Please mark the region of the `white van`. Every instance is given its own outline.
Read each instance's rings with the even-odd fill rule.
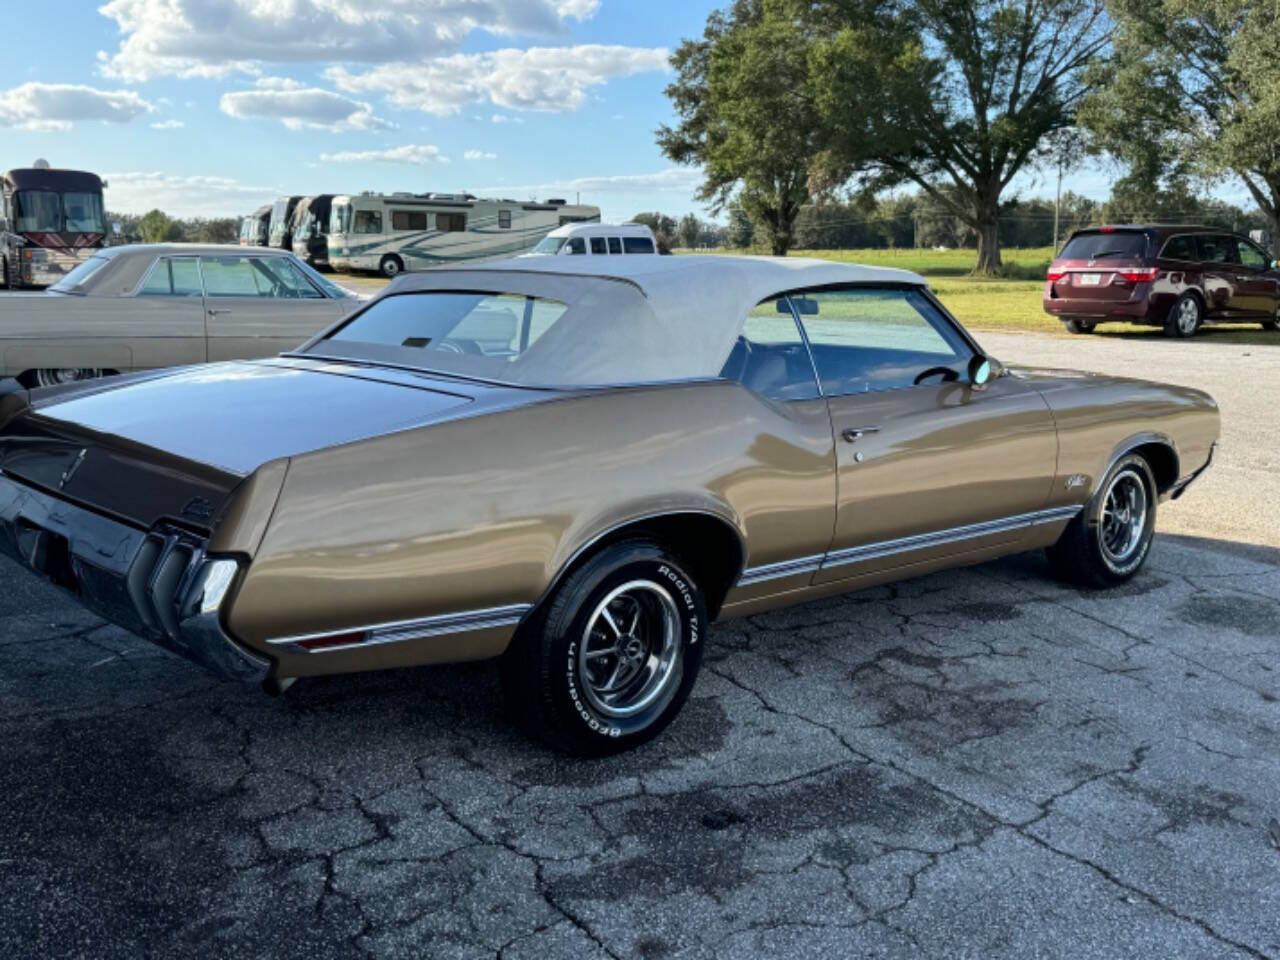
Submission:
[[[593,255],[644,254],[653,255],[658,253],[656,239],[648,226],[635,223],[615,225],[592,223],[565,224],[552,231],[526,256],[545,255]]]

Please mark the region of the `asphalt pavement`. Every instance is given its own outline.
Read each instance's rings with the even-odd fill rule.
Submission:
[[[496,669],[485,664],[301,681],[280,699],[222,682],[99,620],[5,560],[0,574],[0,958],[630,957],[1280,957],[1280,815],[1280,540],[1274,528],[1276,445],[1270,435],[1280,349],[1157,342],[1140,357],[1130,340],[987,335],[981,341],[1004,360],[1063,363],[1206,385],[1221,399],[1225,422],[1222,458],[1206,480],[1165,510],[1148,568],[1126,588],[1098,593],[1058,585],[1035,553],[714,626],[703,673],[683,716],[653,745],[604,761],[567,760],[523,739],[505,722]]]

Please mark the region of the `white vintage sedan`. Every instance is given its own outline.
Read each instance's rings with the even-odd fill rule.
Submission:
[[[329,281],[285,250],[213,245],[165,244],[120,246],[101,250],[46,291],[0,294],[0,377],[15,377],[28,386],[44,386],[120,372],[226,360],[264,358],[294,348],[362,304],[363,298]]]

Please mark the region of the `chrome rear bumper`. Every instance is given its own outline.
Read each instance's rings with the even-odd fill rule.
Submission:
[[[143,531],[63,501],[0,473],[0,551],[78,598],[84,606],[102,618],[201,665],[224,678],[261,681],[271,663],[237,644],[222,627],[219,609],[236,582],[240,567],[234,559],[206,557],[201,539],[181,530]]]

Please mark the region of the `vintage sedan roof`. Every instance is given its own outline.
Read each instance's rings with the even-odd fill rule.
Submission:
[[[717,376],[740,334],[745,317],[756,304],[780,294],[836,284],[925,285],[922,277],[910,272],[800,258],[626,255],[598,257],[518,258],[437,269],[401,276],[387,289],[382,298],[428,291],[485,291],[549,298],[568,305],[563,317],[526,350],[511,361],[360,343],[361,316],[352,320],[350,330],[334,330],[303,348],[306,354],[380,360],[524,385],[565,386],[624,384]]]
[[[107,247],[94,253],[93,258],[109,261],[103,268],[91,274],[69,291],[56,284],[52,289],[56,292],[72,292],[79,295],[96,296],[122,296],[132,291],[141,280],[143,275],[157,257],[168,256],[278,256],[292,257],[292,252],[277,248],[251,247],[227,244],[159,243],[155,244],[135,244]]]

